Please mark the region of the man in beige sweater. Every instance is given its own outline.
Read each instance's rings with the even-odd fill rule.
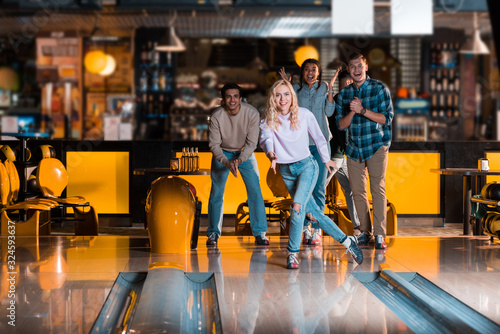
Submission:
[[[241,89],[237,84],[229,83],[222,87],[221,91],[222,101],[221,106],[212,113],[209,129],[209,146],[213,156],[211,166],[211,189],[208,208],[208,218],[209,226],[207,232],[207,245],[216,245],[221,234],[223,214],[224,191],[229,171],[238,178],[238,170],[241,174],[247,191],[250,223],[256,244],[263,245],[268,245],[270,240],[266,237],[267,225],[267,220],[264,203],[260,187],[258,165],[254,154],[259,138],[260,115],[256,109],[247,103],[242,103]]]

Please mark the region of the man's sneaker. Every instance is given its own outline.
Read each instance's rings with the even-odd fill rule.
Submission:
[[[361,250],[359,248],[356,242],[356,237],[352,236],[348,236],[348,237],[351,241],[349,246],[347,247],[346,252],[346,253],[349,252],[357,264],[362,264],[363,260],[363,254]]]
[[[303,236],[302,243],[305,245],[309,245],[312,237],[312,232],[311,234],[310,226],[305,226],[303,232]]]
[[[367,234],[363,233],[361,233],[357,238],[357,244],[361,246],[362,245],[367,245],[369,242],[371,238]]]
[[[322,239],[321,233],[321,229],[317,228],[316,228],[313,233],[312,237],[309,242],[310,245],[321,245]]]
[[[209,234],[208,237],[206,244],[208,246],[217,245],[218,240],[219,236],[215,233],[213,232]]]
[[[264,235],[266,234],[262,234],[255,237],[255,244],[260,245],[269,245],[270,243],[269,239]]]
[[[297,253],[291,253],[288,255],[287,262],[287,269],[299,269],[299,264],[297,256]]]
[[[386,249],[387,247],[387,245],[383,236],[381,235],[377,235],[375,239],[375,248],[378,249]]]

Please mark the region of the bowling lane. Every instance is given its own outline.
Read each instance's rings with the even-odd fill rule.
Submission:
[[[289,332],[298,329],[308,332],[412,332],[389,309],[352,276],[351,272],[376,272],[380,263],[388,263],[395,272],[417,272],[494,321],[500,323],[500,293],[496,283],[500,281],[500,244],[491,242],[485,237],[388,237],[389,246],[388,250],[376,250],[371,247],[363,247],[365,262],[358,267],[344,252],[344,247],[325,236],[323,247],[304,246],[300,256],[300,271],[286,270],[286,238],[272,236],[270,246],[256,246],[252,237],[223,236],[219,241],[219,248],[207,248],[202,237],[197,250],[186,254],[155,254],[150,252],[148,238],[123,236],[73,237],[55,237],[16,238],[15,292],[17,332],[57,332],[87,333],[95,320],[119,272],[145,272],[151,263],[166,261],[178,263],[184,267],[186,272],[214,272],[221,313],[222,325],[225,332]],[[2,254],[1,314],[4,319],[10,302],[8,276],[11,271],[6,265],[8,253],[6,238],[0,238]],[[0,332],[8,332],[12,329],[3,319],[0,324]]]

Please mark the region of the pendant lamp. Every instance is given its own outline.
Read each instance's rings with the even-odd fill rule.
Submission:
[[[474,30],[471,37],[462,47],[459,52],[463,54],[490,54],[490,51],[487,45],[483,42],[481,38],[477,20],[477,14],[475,11],[474,16]]]
[[[170,22],[165,35],[159,40],[155,50],[161,52],[183,52],[186,48],[184,44],[178,36],[176,35],[174,26],[173,25],[176,19],[177,15],[177,11],[174,11],[174,16]]]
[[[162,52],[183,52],[186,48],[184,44],[176,34],[174,26],[169,26],[167,29],[167,33],[159,40],[158,44],[155,49],[156,50]]]
[[[305,44],[307,45],[305,45],[300,47],[295,51],[294,57],[297,64],[300,67],[305,60],[310,58],[314,59],[319,60],[319,53],[317,49],[314,46]]]

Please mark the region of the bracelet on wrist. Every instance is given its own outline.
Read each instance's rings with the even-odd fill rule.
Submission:
[[[327,93],[334,93],[334,91],[332,90],[328,90]]]

